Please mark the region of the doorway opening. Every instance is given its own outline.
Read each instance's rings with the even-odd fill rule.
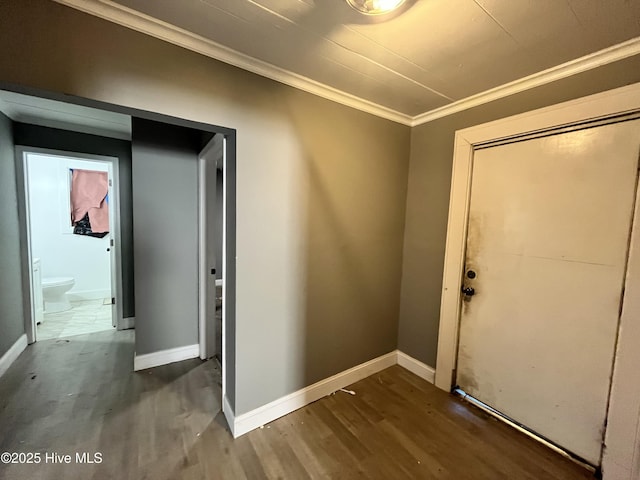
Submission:
[[[21,292],[24,315],[24,346],[35,341],[38,335],[35,307],[41,303],[44,316],[45,302],[32,287],[33,258],[37,258],[28,244],[27,193],[22,187],[28,180],[29,171],[24,158],[24,154],[49,155],[93,163],[77,170],[95,170],[102,163],[116,193],[109,192],[107,200],[110,210],[119,214],[122,228],[108,247],[118,263],[111,270],[111,291],[104,298],[112,298],[111,312],[118,330],[136,329],[118,337],[124,342],[134,346],[133,370],[140,370],[191,358],[218,358],[221,364],[222,410],[229,419],[235,403],[235,186],[236,130],[228,128],[107,103],[32,89],[3,83],[0,87],[0,109],[11,122],[16,155],[15,170],[18,209],[17,228],[22,239],[20,250],[20,270],[9,273],[22,277]],[[212,353],[201,350],[198,300],[200,289],[199,274],[201,262],[208,262],[207,258],[199,256],[199,192],[208,190],[217,191],[217,201],[211,223],[215,228],[218,249],[208,267],[213,285],[208,291],[209,299],[213,300]],[[214,137],[219,154],[214,171],[215,181],[198,189],[199,158]],[[165,210],[158,207],[172,195],[182,200],[182,208]],[[184,298],[177,286],[187,290],[187,309],[172,308]],[[168,286],[158,284],[159,279],[168,279]],[[108,231],[120,229],[115,216],[116,225]],[[70,152],[92,152],[87,155]],[[68,167],[66,174],[74,177]]]
[[[39,340],[54,339],[109,330],[118,326],[122,318],[122,308],[115,300],[120,297],[119,273],[121,259],[119,254],[120,232],[117,159],[77,153],[18,147],[17,154],[22,161],[26,222],[29,284],[31,295],[31,321],[26,325],[29,344]]]

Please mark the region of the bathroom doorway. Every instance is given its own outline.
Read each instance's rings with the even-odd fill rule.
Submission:
[[[118,304],[119,229],[117,175],[118,162],[116,158],[32,148],[17,147],[18,158],[22,158],[24,181],[28,255],[30,268],[31,310],[31,327],[27,333],[30,343],[38,340],[55,339],[110,330],[116,327],[122,315],[122,306]]]

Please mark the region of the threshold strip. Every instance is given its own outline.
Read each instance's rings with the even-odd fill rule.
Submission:
[[[597,479],[600,471],[600,467],[595,467],[582,458],[563,448],[533,431],[497,410],[465,392],[459,388],[454,388],[452,391],[453,394],[459,396],[463,400],[468,402],[490,415],[533,439],[590,471],[595,473]]]

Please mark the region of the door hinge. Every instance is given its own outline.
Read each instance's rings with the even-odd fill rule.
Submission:
[[[110,188],[112,185],[112,181],[113,180],[109,179],[109,184]]]
[[[114,239],[110,239],[110,246],[113,247],[114,245]]]
[[[113,297],[111,299],[111,304],[114,305],[116,304],[116,299],[117,298]]]

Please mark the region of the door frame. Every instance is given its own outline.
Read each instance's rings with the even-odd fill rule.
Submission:
[[[221,155],[216,160],[222,162],[223,188],[222,193],[222,259],[216,259],[216,268],[222,268],[222,316],[221,335],[222,345],[220,354],[222,377],[222,409],[229,426],[233,429],[234,410],[230,400],[229,389],[234,396],[235,378],[235,270],[233,262],[235,258],[235,229],[236,223],[235,208],[235,134],[216,132],[214,136],[198,155],[198,227],[199,231],[198,262],[199,273],[198,292],[199,296],[198,319],[199,357],[204,360],[209,347],[207,343],[206,296],[207,278],[209,274],[206,262],[205,230],[207,217],[205,190],[206,186],[206,159],[208,155]]]
[[[208,342],[210,325],[207,321],[207,303],[206,305],[208,279],[210,275],[206,243],[207,239],[206,230],[209,221],[215,221],[216,212],[208,212],[206,192],[208,188],[207,177],[207,160],[216,160],[216,170],[220,161],[224,176],[225,162],[226,138],[221,134],[216,133],[199,154],[198,163],[198,208],[199,252],[198,260],[199,266],[199,291],[198,324],[200,357],[203,361],[210,357],[209,353],[212,349]],[[222,277],[222,342],[224,351],[224,336],[225,314],[224,302],[225,288],[224,284],[225,274],[224,252],[221,259],[215,258],[216,272],[220,269]],[[226,225],[224,221],[225,204],[226,200],[223,187],[223,201],[222,210],[223,214],[222,243],[224,249],[226,238]],[[224,358],[224,352],[220,351],[221,359]],[[214,278],[214,285],[218,284]]]
[[[474,147],[501,140],[544,132],[551,129],[624,115],[640,111],[640,83],[612,90],[457,131],[455,139],[442,290],[435,382],[438,388],[448,391],[454,386],[457,355],[461,298],[472,174]],[[631,472],[640,468],[640,455],[634,453],[640,448],[640,437],[635,436],[640,430],[640,382],[636,373],[640,355],[632,346],[640,344],[640,302],[635,302],[630,293],[640,291],[640,238],[635,227],[640,221],[640,212],[636,208],[630,245],[622,315],[620,320],[618,341],[614,362],[614,372],[609,403],[605,450],[602,467],[607,479],[611,471],[625,472],[624,476],[612,474],[611,478],[630,478]]]
[[[108,173],[113,185],[109,185],[110,211],[110,225],[114,231],[109,233],[114,243],[109,248],[115,249],[115,254],[110,254],[111,293],[115,300],[115,306],[112,310],[112,326],[118,327],[123,324],[122,285],[121,275],[122,269],[121,251],[119,198],[119,179],[118,158],[85,153],[64,151],[44,148],[16,145],[15,149],[16,157],[16,176],[18,188],[18,207],[19,217],[24,219],[25,237],[25,242],[22,247],[24,253],[22,271],[27,273],[27,278],[23,279],[24,290],[26,295],[23,303],[25,311],[25,329],[29,345],[37,341],[32,271],[32,257],[29,198],[29,185],[27,164],[29,154],[45,155],[82,160],[92,162],[106,163],[108,167]]]

